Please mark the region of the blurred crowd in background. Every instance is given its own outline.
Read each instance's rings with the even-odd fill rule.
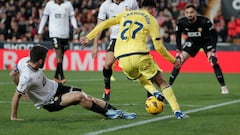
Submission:
[[[39,36],[37,32],[41,17],[43,13],[44,8],[48,0],[0,0],[0,42],[21,42],[30,41],[39,42]],[[156,0],[158,4],[157,5],[157,13],[156,17],[158,21],[160,28],[159,30],[162,36],[162,39],[167,43],[175,43],[175,35],[174,31],[176,24],[176,20],[184,15],[183,10],[186,4],[191,3],[195,4],[198,8],[198,13],[204,15],[206,10],[208,6],[208,0]],[[99,7],[104,0],[69,0],[72,2],[75,12],[75,16],[79,25],[82,31],[78,34],[71,36],[73,42],[77,42],[77,39],[81,36],[86,35],[90,30],[94,28],[96,24]],[[240,18],[233,17],[227,21],[223,16],[219,10],[217,17],[216,15],[213,20],[214,25],[219,35],[218,40],[220,42],[231,42],[235,38],[239,38],[240,32]],[[100,43],[104,43],[108,42],[110,32],[107,30],[102,33]],[[44,41],[49,41],[48,32],[48,27],[45,27],[45,31],[42,37]]]

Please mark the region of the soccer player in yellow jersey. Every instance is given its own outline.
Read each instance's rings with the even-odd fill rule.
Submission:
[[[142,9],[138,10],[127,11],[107,20],[102,22],[95,27],[87,36],[80,39],[80,42],[85,45],[91,40],[100,32],[105,29],[113,25],[120,24],[119,32],[116,43],[115,48],[114,57],[119,60],[119,65],[122,69],[124,73],[128,78],[133,80],[138,79],[145,89],[157,98],[157,99],[162,100],[165,98],[168,102],[172,109],[176,118],[181,119],[188,117],[184,113],[180,111],[180,107],[174,94],[173,90],[163,77],[161,70],[158,66],[154,61],[150,54],[146,44],[146,39],[149,34],[151,37],[156,51],[160,53],[162,56],[175,65],[175,67],[180,67],[181,63],[179,59],[175,59],[166,49],[160,39],[159,28],[157,21],[154,17],[156,10],[156,4],[154,0],[144,0],[142,4]],[[153,82],[159,87],[160,87],[164,96],[153,86]]]

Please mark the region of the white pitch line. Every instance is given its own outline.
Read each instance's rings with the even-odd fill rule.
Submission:
[[[122,129],[133,127],[137,126],[142,125],[153,122],[167,119],[174,117],[174,115],[166,115],[164,116],[158,117],[146,120],[140,121],[133,123],[125,125],[113,127],[109,128],[96,131],[87,133],[83,135],[98,135],[104,133],[115,131]],[[214,105],[210,105],[205,107],[189,110],[184,112],[184,113],[188,114],[201,111],[207,110],[219,107],[228,105],[238,103],[240,102],[240,100],[233,100],[235,101],[231,101],[218,104]]]

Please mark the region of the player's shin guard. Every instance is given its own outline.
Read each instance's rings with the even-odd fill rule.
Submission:
[[[110,85],[110,79],[112,75],[112,69],[111,68],[109,69],[103,68],[103,72],[105,87],[105,89],[110,89],[111,88]]]
[[[216,77],[218,81],[221,86],[225,86],[225,83],[222,71],[219,65],[220,64],[216,64],[214,65],[213,66],[213,67]]]
[[[173,89],[169,86],[167,87],[163,89],[162,88],[162,92],[165,98],[168,102],[173,112],[177,110],[180,110],[180,107],[174,94]]]
[[[174,68],[171,74],[170,75],[169,81],[169,85],[173,85],[174,82],[178,75],[180,71],[180,69]]]

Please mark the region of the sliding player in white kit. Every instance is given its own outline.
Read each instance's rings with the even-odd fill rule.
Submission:
[[[100,7],[98,15],[98,24],[103,21],[125,11],[130,10],[139,9],[138,4],[136,0],[105,0]],[[115,63],[114,52],[114,47],[116,42],[117,34],[118,36],[119,26],[117,25],[111,27],[111,31],[110,40],[109,44],[106,50],[106,55],[105,64],[103,68],[103,72],[105,88],[103,94],[103,98],[105,101],[109,101],[110,99],[110,93],[111,87],[110,83],[112,74],[112,68],[114,61]],[[100,37],[101,33],[95,38],[94,43],[94,44],[92,52],[92,56],[94,59],[97,55],[98,49],[98,41]]]
[[[82,91],[82,89],[71,86],[66,86],[61,83],[56,82],[47,78],[44,74],[42,69],[44,65],[48,50],[44,47],[40,46],[34,46],[30,52],[30,57],[26,57],[21,59],[18,63],[13,71],[11,71],[10,75],[13,79],[13,80],[17,85],[16,91],[12,98],[11,112],[10,119],[13,120],[24,120],[18,118],[17,114],[20,98],[23,96],[28,96],[29,98],[37,108],[44,108],[50,112],[59,111],[69,106],[79,104],[84,108],[97,113],[101,114],[106,117],[110,119],[119,119],[117,118],[126,119],[135,119],[137,114],[133,113],[124,112],[121,110],[117,110],[115,107],[104,101],[93,97],[89,95]]]
[[[69,22],[70,20],[75,32],[79,32],[79,29],[77,25],[77,22],[74,15],[74,10],[72,5],[70,1],[62,0],[52,0],[47,3],[45,8],[43,12],[43,16],[42,16],[38,31],[38,35],[43,33],[43,29],[49,17],[49,36],[52,40],[53,48],[55,49],[57,62],[56,69],[54,77],[54,80],[57,82],[65,83],[66,81],[63,70],[63,63],[64,53],[69,47],[70,30],[69,26]]]

